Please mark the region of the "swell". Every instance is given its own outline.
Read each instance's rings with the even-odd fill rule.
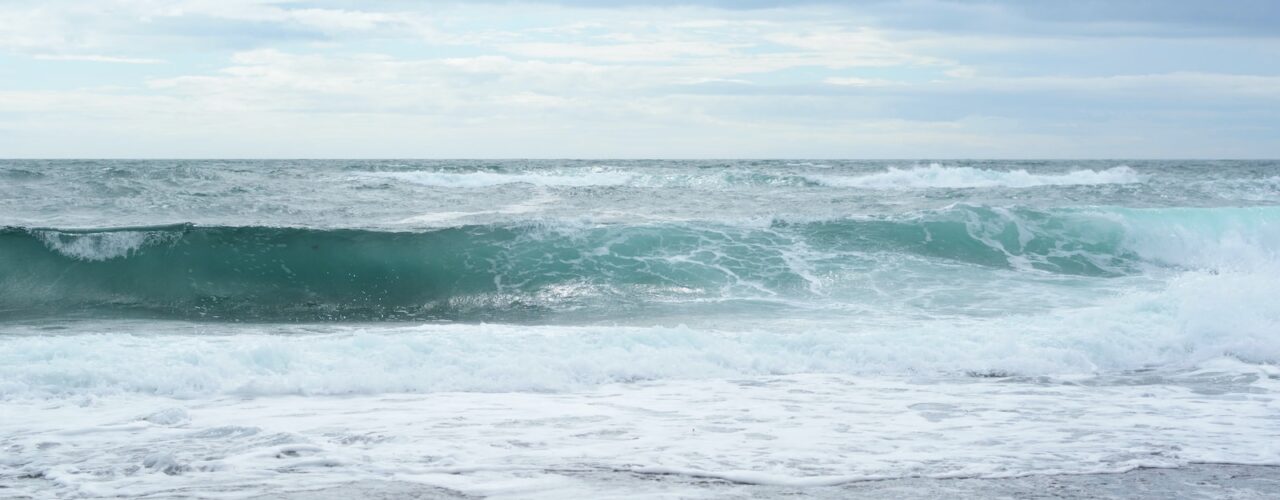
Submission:
[[[364,230],[180,225],[80,230],[11,227],[0,230],[0,316],[25,317],[73,313],[268,321],[451,319],[521,321],[569,310],[608,310],[682,301],[789,298],[838,295],[840,283],[903,255],[922,260],[1018,272],[1059,274],[1103,278],[1182,269],[1212,269],[1274,261],[1280,245],[1280,211],[1277,207],[1197,209],[1137,209],[1103,208],[1046,210],[959,205],[947,209],[890,217],[771,223],[756,227],[701,223],[675,223],[640,225],[522,224],[462,226],[419,232],[392,232]]]

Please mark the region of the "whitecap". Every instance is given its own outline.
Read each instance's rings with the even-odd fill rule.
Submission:
[[[32,230],[31,233],[39,239],[47,248],[65,256],[86,261],[101,261],[125,257],[151,244],[168,242],[178,237],[178,233],[163,231],[116,231],[81,233],[50,230]]]
[[[1081,185],[1126,184],[1143,182],[1145,178],[1130,167],[1122,165],[1104,170],[1076,170],[1059,174],[1049,174],[1031,173],[1024,169],[1012,170],[997,170],[968,167],[951,167],[934,163],[928,166],[903,169],[892,167],[885,171],[862,176],[813,176],[812,180],[833,187],[850,187],[874,189],[972,188],[991,188],[996,187],[1019,188],[1056,185]]]

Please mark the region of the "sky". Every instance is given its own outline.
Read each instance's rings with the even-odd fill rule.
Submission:
[[[818,1],[725,0],[545,1],[40,0],[0,0],[0,157],[77,158],[1274,158],[1280,157],[1280,1],[1086,0],[1075,1],[919,0]]]

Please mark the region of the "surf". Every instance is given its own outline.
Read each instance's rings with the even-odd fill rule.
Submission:
[[[766,225],[695,221],[645,224],[596,224],[568,221],[467,225],[418,231],[178,224],[161,226],[87,229],[9,227],[0,231],[0,315],[23,316],[74,313],[224,320],[341,321],[449,319],[523,321],[566,310],[623,308],[686,300],[846,299],[840,292],[880,266],[903,259],[1008,272],[1101,279],[1233,268],[1275,262],[1280,243],[1280,210],[1275,207],[1139,209],[1113,207],[1042,209],[957,204],[949,208],[889,216],[807,221],[776,220]]]

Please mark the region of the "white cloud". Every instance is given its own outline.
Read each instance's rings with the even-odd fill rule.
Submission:
[[[812,5],[758,10],[719,9],[712,6],[592,8],[526,3],[376,3],[270,0],[105,0],[95,2],[17,0],[0,6],[0,57],[21,62],[31,59],[129,64],[170,63],[139,70],[100,64],[59,64],[59,72],[78,73],[53,90],[40,75],[14,65],[0,69],[0,128],[23,135],[3,146],[28,148],[56,143],[59,127],[73,129],[95,147],[114,147],[121,130],[158,139],[146,147],[217,151],[238,156],[269,153],[273,143],[295,155],[312,148],[357,148],[337,156],[359,156],[387,148],[387,156],[493,156],[486,144],[510,144],[512,156],[654,156],[653,147],[670,156],[915,156],[936,150],[978,156],[1050,149],[1084,157],[1133,148],[1201,145],[1244,127],[1275,131],[1280,68],[1264,49],[1273,46],[1251,38],[1177,41],[1073,36],[1059,28],[1051,34],[927,31],[915,26],[875,25],[885,18],[858,14],[863,6]],[[95,88],[104,72],[133,80]],[[1255,150],[1277,152],[1274,140],[1252,139]],[[989,19],[1014,19],[1005,8],[987,7]],[[1115,53],[1124,66],[1106,66],[1096,56]],[[1137,141],[1133,129],[1162,133]],[[1042,68],[1046,54],[1066,62]],[[1195,112],[1198,120],[1178,121],[1177,115]],[[1191,48],[1224,56],[1197,56]],[[1108,138],[1128,134],[1124,145]],[[78,76],[82,88],[66,88]]]
[[[32,57],[38,60],[65,61],[98,62],[107,63],[134,64],[160,64],[166,62],[162,59],[122,57],[91,54],[38,54]]]
[[[503,45],[500,49],[510,53],[531,58],[572,59],[612,62],[646,62],[673,61],[690,57],[699,57],[726,56],[733,52],[736,46],[709,42],[679,41],[655,42],[598,44],[537,42],[528,42]]]
[[[1280,76],[1211,73],[1201,72],[1172,72],[1172,73],[1115,75],[1095,77],[1043,76],[1025,77],[984,77],[951,82],[938,86],[939,91],[962,92],[978,90],[990,91],[1051,93],[1061,91],[1097,93],[1127,93],[1154,97],[1158,95],[1187,98],[1226,97],[1280,98]]]
[[[832,85],[859,87],[879,87],[891,85],[892,82],[882,79],[876,79],[853,77],[827,77],[822,82]]]

